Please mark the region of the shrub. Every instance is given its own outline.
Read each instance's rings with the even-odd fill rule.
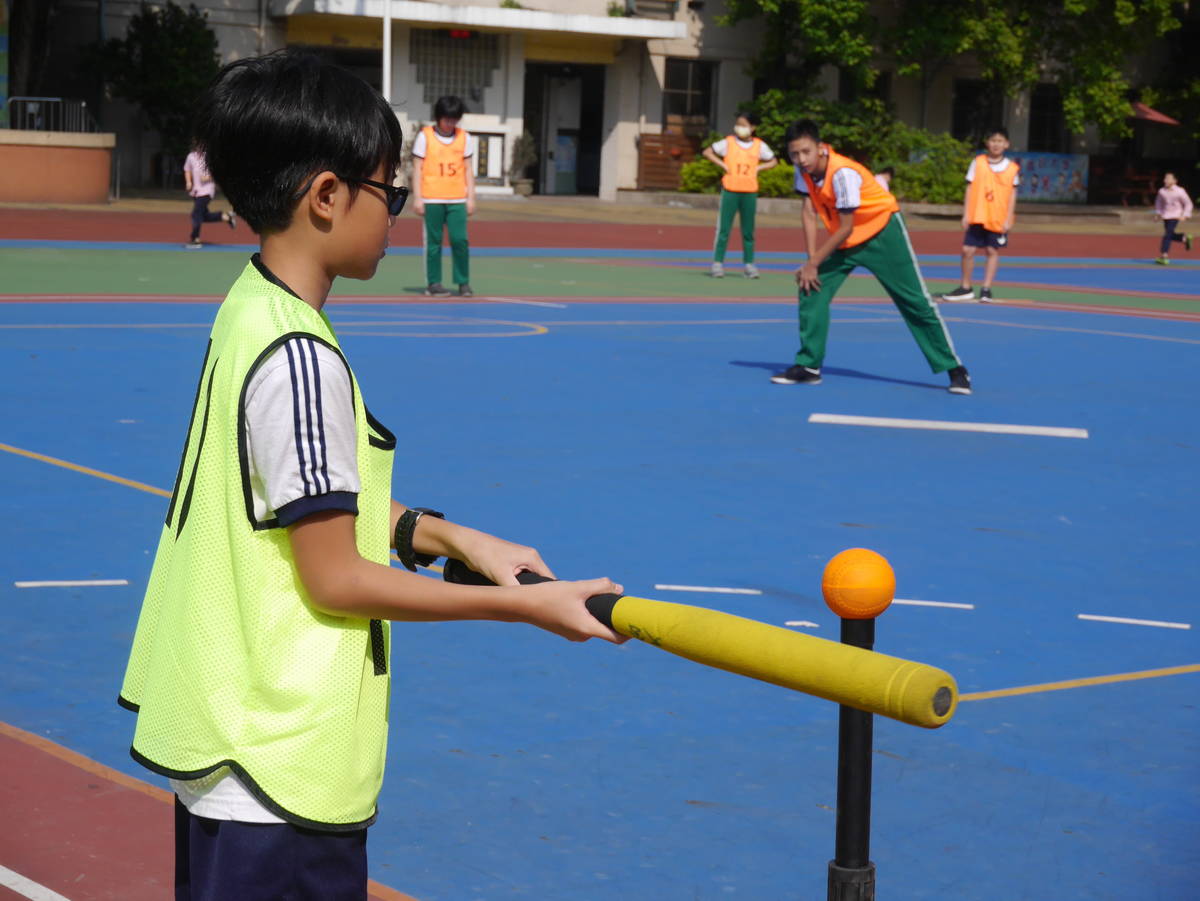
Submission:
[[[787,161],[784,137],[788,125],[799,118],[810,118],[821,124],[822,138],[840,152],[861,162],[874,170],[890,165],[897,170],[893,187],[899,198],[915,202],[955,203],[961,200],[964,184],[963,177],[972,154],[968,145],[945,134],[936,134],[896,121],[882,101],[869,97],[846,104],[779,90],[770,90],[758,96],[751,108],[763,118],[757,132],[780,157],[780,165],[760,175],[760,194],[765,197],[793,197],[793,170]],[[680,191],[704,193],[719,192],[720,168],[701,158],[683,167]]]
[[[699,193],[711,194],[719,192],[721,179],[723,172],[718,166],[702,156],[698,156],[693,160],[683,165],[680,172],[680,192]]]

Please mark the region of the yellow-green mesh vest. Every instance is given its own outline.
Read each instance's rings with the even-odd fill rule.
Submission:
[[[312,607],[296,572],[286,531],[273,520],[255,521],[241,399],[254,370],[287,338],[303,334],[340,351],[327,318],[263,277],[251,263],[233,286],[215,318],[185,448],[138,623],[120,702],[139,713],[131,753],[150,770],[176,778],[196,778],[228,764],[267,808],[289,821],[316,829],[359,829],[373,822],[384,767],[388,719],[390,634],[387,622],[324,615]],[[389,564],[390,490],[394,437],[370,416],[351,373],[356,418],[357,458],[361,486],[356,523],[356,544],[364,559]]]

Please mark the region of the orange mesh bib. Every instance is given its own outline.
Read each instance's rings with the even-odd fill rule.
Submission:
[[[467,132],[462,129],[456,129],[454,140],[448,145],[439,140],[433,127],[427,126],[422,130],[426,140],[426,153],[422,169],[421,186],[422,197],[426,199],[445,200],[465,200],[467,195],[466,171],[469,161],[464,155],[467,147]]]
[[[722,186],[729,191],[743,193],[758,193],[758,168],[762,140],[753,137],[750,148],[743,148],[733,135],[726,137],[726,153],[723,160],[728,168],[722,179]]]
[[[808,188],[810,199],[827,229],[832,232],[837,229],[840,215],[837,210],[835,193],[833,185],[835,173],[844,168],[850,168],[859,174],[862,180],[859,206],[853,213],[854,228],[839,249],[846,249],[862,244],[886,228],[892,214],[900,211],[895,196],[878,184],[873,175],[866,167],[824,145],[828,152],[828,162],[822,186],[818,188],[808,173],[802,173]]]
[[[1006,220],[1020,166],[1010,159],[1009,165],[1000,172],[992,171],[985,154],[976,157],[974,177],[969,186],[967,204],[969,223],[982,225],[986,230],[999,233],[1005,231]]]

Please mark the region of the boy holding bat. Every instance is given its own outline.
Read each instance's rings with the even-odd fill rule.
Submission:
[[[234,207],[262,241],[218,310],[208,343],[183,452],[136,632],[119,702],[138,714],[131,753],[138,762],[169,779],[176,794],[176,898],[257,901],[282,898],[359,899],[366,898],[366,829],[374,820],[385,755],[389,690],[389,621],[492,620],[530,623],[572,640],[622,640],[587,613],[586,597],[621,589],[606,579],[520,586],[518,572],[551,573],[536,551],[451,522],[433,511],[407,507],[389,498],[395,437],[371,413],[323,308],[335,277],[370,279],[384,253],[389,229],[408,193],[394,184],[402,137],[389,105],[360,79],[311,55],[283,51],[232,63],[220,71],[198,105],[195,137]],[[414,570],[442,554],[466,561],[499,587],[457,585],[419,577]],[[406,570],[388,565],[392,547]]]
[[[777,384],[819,384],[830,321],[830,306],[839,287],[856,267],[864,266],[879,280],[899,310],[933,372],[948,372],[950,393],[971,394],[970,376],[956,354],[945,324],[926,287],[895,197],[881,186],[867,168],[820,141],[818,124],[804,119],[790,125],[786,133],[788,153],[796,168],[796,190],[805,195],[802,217],[809,260],[797,272],[801,346],[791,367],[770,379]],[[818,217],[829,233],[823,241],[818,239]]]

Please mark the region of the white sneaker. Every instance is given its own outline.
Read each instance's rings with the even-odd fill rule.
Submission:
[[[714,262],[711,264],[710,273],[711,277],[716,278],[724,278],[725,274],[723,264],[719,262]]]
[[[744,273],[746,278],[752,279],[756,279],[760,278],[759,270],[755,264],[751,263],[745,264]]]

